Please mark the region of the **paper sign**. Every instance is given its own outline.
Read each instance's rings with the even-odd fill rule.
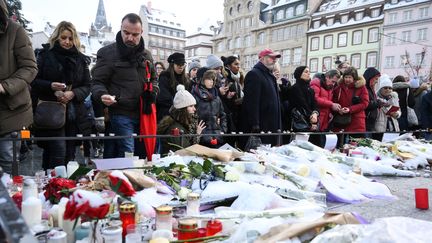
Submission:
[[[325,146],[324,148],[328,150],[334,150],[336,148],[337,142],[337,135],[333,134],[327,134],[326,137],[326,141]]]
[[[130,168],[134,167],[133,159],[131,158],[114,158],[110,159],[93,159],[93,161],[95,164],[97,169],[100,170],[108,170],[126,168]]]

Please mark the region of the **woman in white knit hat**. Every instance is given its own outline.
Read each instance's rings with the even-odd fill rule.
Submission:
[[[185,148],[191,145],[199,143],[200,138],[199,136],[181,137],[175,135],[200,135],[205,127],[205,123],[202,121],[198,122],[198,118],[196,114],[196,107],[195,109],[196,102],[195,98],[186,90],[184,85],[177,85],[177,92],[174,97],[173,102],[168,115],[163,118],[158,125],[158,129],[157,134],[162,135],[174,135],[171,137],[161,139],[162,145],[162,154],[167,154],[170,150],[174,151],[179,149],[179,147]],[[179,146],[169,145],[171,144],[175,144]]]
[[[378,113],[375,124],[375,131],[379,132],[394,131],[400,131],[398,121],[397,119],[401,116],[401,112],[399,102],[398,94],[392,90],[392,86],[393,86],[392,82],[387,74],[383,74],[379,79],[378,86],[377,97],[383,105],[378,109]]]

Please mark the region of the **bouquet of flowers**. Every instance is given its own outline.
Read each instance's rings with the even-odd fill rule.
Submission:
[[[52,178],[45,187],[44,190],[45,190],[44,194],[45,198],[51,202],[53,204],[58,204],[61,198],[64,197],[68,197],[70,193],[70,191],[69,190],[76,187],[76,182],[73,180],[71,180],[63,178]]]

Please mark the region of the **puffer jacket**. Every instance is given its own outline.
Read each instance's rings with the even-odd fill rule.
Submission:
[[[96,64],[92,70],[93,86],[91,90],[95,100],[101,101],[101,95],[108,94],[116,96],[117,102],[109,107],[110,114],[124,115],[134,119],[138,119],[140,114],[140,98],[144,93],[144,82],[151,81],[153,88],[153,96],[151,102],[155,102],[156,95],[159,91],[152,55],[144,46],[143,40],[141,37],[140,48],[131,57],[127,57],[122,48],[123,44],[119,32],[116,39],[116,43],[111,44],[100,49],[97,54],[97,60]],[[147,80],[147,76],[146,65],[149,64],[150,80]]]
[[[203,130],[200,142],[200,144],[210,147],[219,147],[223,145],[223,138],[219,136],[207,136],[204,134],[219,134],[222,132],[226,133],[227,129],[227,123],[226,116],[221,99],[219,98],[217,89],[213,87],[213,88],[209,90],[205,88],[201,83],[192,90],[192,94],[195,98],[197,102],[196,106],[197,108],[197,113],[200,121],[204,121],[206,128]],[[210,141],[215,139],[217,140],[216,145]]]
[[[334,131],[339,131],[342,129],[346,132],[362,132],[366,131],[366,117],[365,110],[368,106],[369,102],[368,92],[365,86],[365,81],[363,77],[359,75],[359,79],[354,81],[355,82],[347,86],[342,80],[335,89],[333,93],[333,102],[338,103],[343,107],[346,107],[350,109],[351,119],[351,123],[345,127],[341,128],[334,128]],[[358,96],[360,99],[360,103],[356,104],[352,104],[352,100],[353,96]]]
[[[320,78],[316,78],[311,81],[310,85],[311,87],[314,91],[316,103],[319,109],[319,119],[320,131],[325,131],[328,129],[329,125],[329,121],[332,115],[331,108],[333,104],[332,100],[333,96],[333,89],[327,89],[323,87],[323,82]]]
[[[29,89],[29,85],[33,80],[37,73],[37,65],[31,43],[24,28],[20,25],[8,19],[6,28],[0,31],[0,83],[5,91],[5,93],[0,95],[0,136],[29,126],[33,121],[33,116],[31,100]],[[6,6],[4,1],[0,1],[0,6],[7,14]]]
[[[386,107],[379,107],[377,117],[375,122],[374,131],[380,132],[393,131],[400,131],[398,122],[397,118],[401,117],[401,113],[400,108],[397,112],[398,116],[395,118],[389,115],[387,115],[387,113],[392,106],[400,107],[399,106],[399,100],[398,95],[396,92],[392,92],[390,96],[390,97],[385,98],[390,106]]]

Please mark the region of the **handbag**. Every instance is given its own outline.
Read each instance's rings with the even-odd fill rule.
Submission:
[[[407,116],[408,126],[410,127],[417,126],[419,125],[418,118],[416,114],[414,109],[408,106],[409,90],[408,88],[407,91],[407,96],[406,100],[407,108]]]
[[[38,129],[58,129],[62,128],[65,124],[66,118],[66,105],[60,102],[54,101],[45,101],[39,100],[34,113],[34,126]]]
[[[352,119],[351,120],[351,115],[350,113],[344,114],[335,113],[332,121],[334,127],[340,128],[345,127],[351,123]],[[356,90],[355,88],[353,94],[351,101],[353,103],[354,98],[359,96],[355,96]],[[338,100],[339,103],[341,93],[341,89],[339,89]]]
[[[299,109],[295,108],[293,108],[291,112],[292,123],[291,124],[291,129],[295,131],[310,131],[310,127],[311,127],[307,119],[306,118],[305,112],[301,112]]]

